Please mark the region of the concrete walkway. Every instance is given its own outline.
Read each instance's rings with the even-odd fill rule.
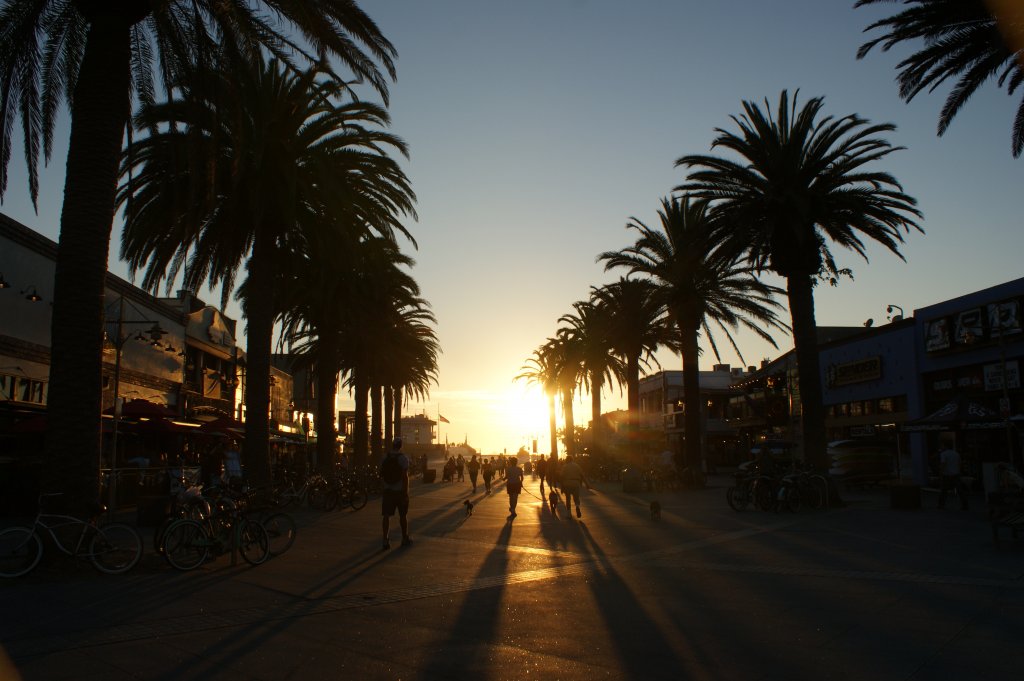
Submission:
[[[98,575],[87,565],[58,561],[23,579],[0,583],[0,641],[24,680],[321,679],[764,679],[1020,679],[1024,665],[1024,542],[1007,539],[996,549],[980,498],[968,512],[935,510],[935,497],[924,497],[924,510],[891,511],[886,491],[848,491],[846,508],[800,514],[731,511],[725,501],[726,477],[712,478],[704,491],[627,495],[608,482],[584,494],[582,520],[555,517],[541,503],[537,480],[528,478],[515,521],[508,521],[508,498],[500,484],[492,496],[471,495],[469,483],[414,484],[411,517],[414,546],[399,548],[397,522],[393,522],[393,550],[381,552],[379,501],[358,512],[296,513],[301,530],[293,550],[255,569],[223,558],[191,573],[177,573],[151,553],[133,573],[117,577]],[[656,495],[663,507],[661,522],[650,519],[647,505]],[[464,514],[467,497],[476,504],[472,517]]]

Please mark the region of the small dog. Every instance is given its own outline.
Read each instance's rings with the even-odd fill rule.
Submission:
[[[557,491],[552,490],[549,494],[548,498],[550,509],[553,514],[557,514],[557,509],[559,502],[559,495]]]
[[[473,513],[474,504],[468,499],[464,501],[465,509],[465,514],[467,517],[472,515]]]
[[[650,503],[650,511],[651,519],[657,521],[661,521],[661,507],[660,502],[656,500],[652,500]]]

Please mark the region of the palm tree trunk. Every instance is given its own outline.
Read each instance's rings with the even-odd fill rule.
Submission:
[[[702,461],[703,455],[701,443],[702,439],[701,405],[698,340],[697,326],[690,325],[687,329],[681,329],[683,364],[684,439],[684,465],[694,472],[702,470]]]
[[[379,384],[374,384],[371,389],[371,417],[370,440],[370,450],[373,462],[383,458],[384,453],[382,436],[383,404],[382,388]]]
[[[335,395],[337,387],[337,363],[332,349],[325,347],[324,338],[326,334],[320,336],[320,351],[316,366],[317,376],[317,460],[319,471],[326,473],[332,472],[337,452],[337,434],[334,423],[335,415]]]
[[[368,440],[368,418],[369,382],[365,379],[362,368],[353,368],[353,377],[354,407],[355,413],[353,431],[353,455],[357,466],[364,466],[369,463]]]
[[[403,389],[401,385],[394,388],[393,405],[393,416],[394,436],[399,438],[402,434],[401,422],[402,414]]]
[[[550,449],[549,460],[557,460],[558,451],[557,430],[556,405],[556,397],[554,392],[547,393],[549,417]]]
[[[604,440],[603,425],[601,418],[601,394],[603,383],[600,377],[592,377],[591,383],[592,385],[591,400],[592,418],[591,433],[592,437],[592,449],[591,454],[598,455],[603,451]]]
[[[787,291],[791,316],[795,351],[798,367],[799,402],[801,407],[801,418],[802,442],[805,461],[818,471],[828,469],[827,462],[823,399],[822,395],[812,279],[808,276],[793,275],[787,278]]]
[[[640,381],[639,377],[640,373],[640,360],[639,355],[627,357],[627,425],[630,438],[633,438],[638,431],[639,425],[640,391],[639,385]]]
[[[383,411],[384,419],[384,445],[389,447],[394,438],[394,423],[393,419],[394,405],[394,388],[387,385],[384,389],[384,407]]]
[[[248,263],[250,288],[244,303],[244,309],[247,319],[247,342],[246,431],[243,453],[246,476],[256,487],[270,484],[269,447],[270,369],[274,316],[272,304],[274,272],[273,267],[273,244],[265,229],[257,228],[251,256]]]
[[[55,266],[51,340],[51,362],[48,392],[48,428],[45,441],[44,487],[82,498],[95,498],[98,490],[100,457],[100,414],[102,406],[102,342],[104,293],[120,153],[126,124],[130,113],[129,53],[129,23],[109,16],[96,18],[90,25],[71,111],[71,126],[60,234]]]
[[[573,410],[573,392],[572,388],[563,389],[562,395],[564,427],[565,431],[564,439],[565,443],[566,457],[575,456],[575,430]]]

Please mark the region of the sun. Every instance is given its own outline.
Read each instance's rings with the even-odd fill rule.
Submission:
[[[525,438],[533,438],[547,432],[548,422],[548,411],[547,400],[538,386],[514,384],[505,391],[504,417],[508,420],[507,426],[511,431]]]

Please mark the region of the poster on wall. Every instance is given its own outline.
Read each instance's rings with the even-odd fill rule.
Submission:
[[[948,349],[950,346],[950,335],[949,322],[947,318],[941,318],[927,322],[926,328],[925,345],[926,352]]]
[[[983,318],[981,308],[974,308],[962,311],[956,316],[956,331],[955,336],[957,344],[966,344],[978,341],[983,338]]]
[[[1019,311],[1019,300],[996,303],[992,303],[987,306],[989,328],[991,337],[995,338],[1004,335],[1020,334],[1022,330]]]

